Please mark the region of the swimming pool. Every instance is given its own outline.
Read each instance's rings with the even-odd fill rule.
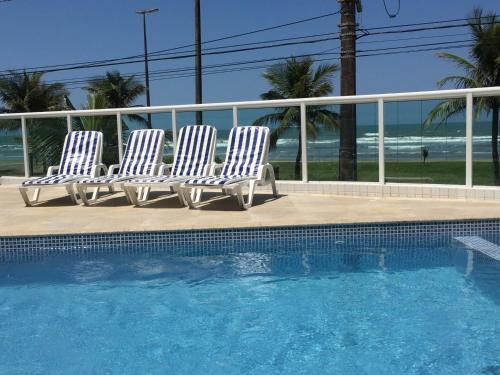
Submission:
[[[457,236],[478,236],[495,244],[500,243],[500,222],[483,222],[337,226],[243,230],[65,236],[0,239],[0,374],[83,374],[92,373],[115,374],[236,374],[240,373],[271,374],[275,373],[312,374],[496,374],[500,373],[500,262],[456,241]]]

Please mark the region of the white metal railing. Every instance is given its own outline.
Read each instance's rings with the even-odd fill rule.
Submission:
[[[357,104],[376,103],[378,108],[378,128],[379,142],[378,159],[379,183],[385,184],[384,123],[384,106],[386,102],[441,99],[464,98],[466,103],[466,186],[472,187],[473,107],[473,97],[500,96],[500,87],[489,87],[485,88],[446,90],[418,92],[380,94],[369,95],[343,96],[278,100],[235,102],[179,105],[120,108],[112,109],[78,110],[0,114],[0,120],[13,119],[21,119],[21,125],[25,176],[29,177],[31,173],[29,164],[26,119],[45,118],[66,118],[68,131],[72,131],[72,117],[115,115],[117,120],[118,151],[121,162],[123,155],[121,115],[152,113],[171,113],[173,142],[175,146],[177,135],[177,112],[207,111],[212,110],[232,110],[233,126],[238,126],[238,109],[245,109],[288,107],[296,106],[300,108],[300,121],[302,160],[302,182],[308,182],[306,116],[307,106],[322,105]]]

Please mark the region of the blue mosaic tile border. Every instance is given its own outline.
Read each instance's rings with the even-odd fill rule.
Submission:
[[[382,246],[410,246],[421,245],[444,246],[457,236],[500,234],[500,219],[483,220],[414,222],[370,224],[349,224],[304,226],[221,229],[205,230],[189,230],[154,232],[133,232],[11,237],[0,237],[0,263],[40,260],[51,256],[66,255],[81,256],[123,254],[156,254],[163,253],[188,256],[212,255],[249,252],[274,252],[289,248],[313,249],[319,247],[327,247],[374,248]]]

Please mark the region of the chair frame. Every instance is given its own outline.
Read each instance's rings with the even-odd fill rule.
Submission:
[[[39,202],[40,194],[42,189],[64,187],[74,204],[79,204],[82,202],[74,188],[75,183],[82,178],[94,178],[99,176],[102,170],[107,174],[108,169],[102,162],[103,144],[102,146],[103,139],[102,134],[97,144],[98,153],[97,158],[97,163],[92,166],[90,175],[76,176],[70,180],[63,183],[33,185],[27,186],[21,185],[19,188],[20,193],[27,207],[31,207]],[[47,172],[46,177],[55,176],[60,168],[60,164],[56,166],[49,166]],[[30,187],[34,190],[31,200],[28,195]],[[96,196],[98,192],[97,190],[92,194]]]
[[[214,139],[209,153],[208,162],[203,171],[201,176],[172,176],[173,178],[178,177],[180,179],[173,181],[167,181],[158,183],[138,182],[126,182],[123,187],[131,203],[135,206],[142,206],[146,204],[149,199],[149,194],[152,189],[161,187],[163,191],[164,189],[169,188],[171,194],[177,193],[179,201],[183,206],[187,205],[183,194],[179,192],[180,185],[186,180],[197,177],[204,177],[209,175],[214,164],[215,153],[217,141],[217,131],[214,127],[215,132]],[[169,176],[174,163],[169,164],[164,164],[160,166],[158,176]],[[201,196],[200,194],[195,194],[191,197],[197,202]],[[175,149],[174,160],[177,156],[177,153],[179,149],[179,144],[177,144]]]
[[[99,202],[99,192],[101,188],[108,188],[109,193],[113,193],[117,190],[123,190],[128,203],[131,204],[132,202],[127,192],[124,188],[124,184],[130,180],[139,177],[136,175],[132,175],[127,178],[124,175],[124,180],[115,182],[91,183],[76,183],[76,189],[83,205],[88,206],[95,204]],[[163,153],[164,147],[159,147],[155,155],[155,161],[161,160],[159,163],[154,164],[153,169],[153,176],[157,174],[158,170],[165,164],[161,161]],[[123,162],[123,160],[121,163],[109,165],[107,176],[113,176],[116,169],[119,170]],[[94,187],[95,190],[90,200],[87,195],[87,189]],[[161,142],[163,146],[165,142],[164,133],[162,136]]]
[[[264,145],[264,153],[261,160],[256,177],[249,177],[245,179],[223,185],[201,185],[181,183],[179,190],[191,210],[200,206],[202,194],[205,189],[214,190],[222,190],[222,195],[232,195],[236,196],[239,206],[242,210],[246,210],[252,206],[256,186],[262,186],[271,185],[272,192],[274,199],[278,197],[273,166],[267,161],[268,157],[270,137],[269,133],[267,133]],[[210,175],[214,177],[219,177],[225,163],[213,165]],[[243,188],[248,187],[247,199],[245,200]],[[226,153],[226,155],[229,151],[229,144]],[[198,198],[193,200],[193,196]]]

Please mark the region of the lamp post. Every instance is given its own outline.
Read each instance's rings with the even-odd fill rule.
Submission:
[[[144,48],[144,60],[145,66],[146,98],[148,108],[151,104],[150,97],[149,74],[148,57],[147,38],[146,15],[149,14],[158,12],[160,8],[150,8],[148,9],[136,10],[136,14],[142,15],[143,19],[143,26]],[[152,128],[151,119],[151,114],[148,112],[147,117],[148,128]]]
[[[200,0],[194,0],[195,38],[195,100],[196,104],[202,104],[202,71],[201,48],[201,27],[200,4]],[[196,111],[196,124],[201,125],[203,121],[202,118],[202,111]]]

